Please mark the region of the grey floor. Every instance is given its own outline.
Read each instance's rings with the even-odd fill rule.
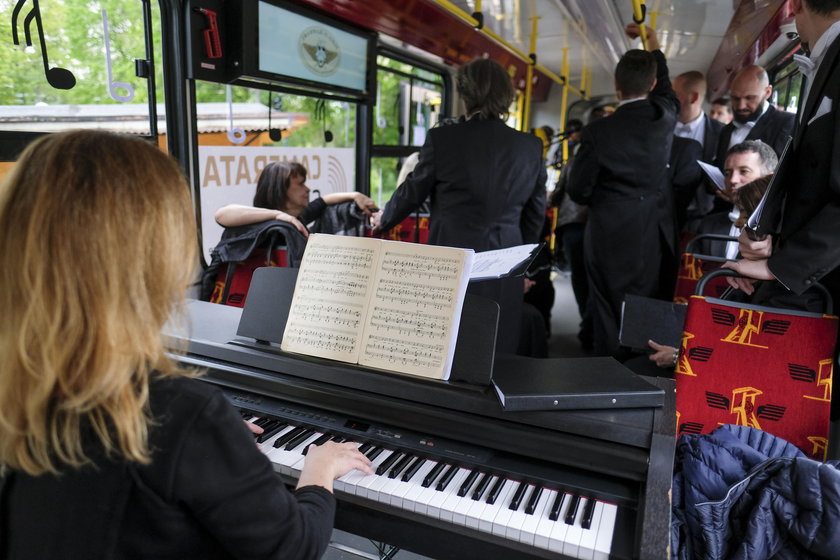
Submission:
[[[549,357],[578,357],[586,355],[580,347],[577,336],[580,319],[567,273],[560,273],[554,278],[555,294],[555,302],[552,312],[552,334],[548,341]],[[383,556],[377,549],[377,545],[384,546],[386,553],[390,547],[381,543],[374,543],[362,537],[336,530],[333,534],[332,544],[321,560],[380,560]],[[428,560],[427,558],[401,549],[391,557],[396,560]]]

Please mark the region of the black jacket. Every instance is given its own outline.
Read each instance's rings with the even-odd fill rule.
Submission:
[[[204,560],[239,558],[286,559],[319,559],[329,542],[335,509],[335,498],[323,488],[309,486],[290,494],[274,472],[268,459],[258,450],[240,415],[218,390],[202,382],[185,378],[154,380],[150,385],[150,409],[155,422],[150,429],[151,464],[144,466],[99,458],[94,467],[66,471],[61,477],[47,475],[36,477],[14,472],[8,477],[4,498],[0,503],[0,539],[10,560],[58,558],[65,560],[153,559]]]

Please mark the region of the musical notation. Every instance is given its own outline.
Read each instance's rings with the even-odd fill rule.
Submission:
[[[350,354],[354,352],[357,344],[357,335],[346,331],[321,328],[299,327],[288,324],[284,336],[284,340],[302,347],[317,351],[321,353]]]
[[[362,313],[361,306],[355,306],[339,304],[325,300],[321,302],[297,302],[290,308],[296,321],[303,323],[357,329],[361,321]]]
[[[24,35],[26,47],[32,47],[31,30],[31,24],[34,18],[39,39],[46,80],[53,88],[68,90],[74,87],[76,83],[76,79],[72,72],[62,67],[50,67],[41,14],[38,0],[31,0],[32,4],[31,8],[24,19]],[[18,33],[18,17],[25,4],[30,0],[18,0],[13,11],[11,20],[13,41],[14,45],[20,45]]]
[[[449,281],[457,277],[459,270],[459,261],[452,259],[447,259],[436,256],[419,255],[390,251],[386,251],[380,269],[388,276],[400,278],[410,277],[418,279]]]
[[[452,288],[444,286],[432,286],[424,284],[397,281],[385,279],[381,279],[377,285],[375,295],[380,302],[388,302],[404,306],[411,306],[417,309],[427,309],[431,308],[440,311],[452,305],[454,293]]]
[[[107,10],[103,9],[101,11],[102,17],[105,51],[109,93],[113,99],[119,102],[128,102],[132,101],[135,95],[135,91],[132,85],[126,82],[118,81],[113,80],[113,74],[111,58],[109,29],[107,15]],[[127,92],[125,95],[118,93],[117,88],[123,89]]]
[[[441,367],[444,355],[444,344],[427,343],[398,339],[391,337],[371,335],[368,339],[364,351],[366,356],[392,365],[397,364],[431,370]]]
[[[396,335],[445,340],[448,327],[448,317],[444,315],[439,315],[374,306],[369,319],[370,327],[377,333],[384,331]]]

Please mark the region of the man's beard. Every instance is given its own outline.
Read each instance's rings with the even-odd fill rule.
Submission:
[[[734,112],[734,120],[739,123],[744,124],[751,121],[756,121],[762,113],[763,107],[763,101],[753,112],[747,115],[739,114],[738,112]]]

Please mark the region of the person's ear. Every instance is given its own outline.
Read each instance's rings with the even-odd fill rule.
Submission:
[[[657,83],[657,79],[655,77],[651,85],[648,90],[649,92],[653,90],[655,87]]]
[[[766,100],[770,98],[772,94],[773,88],[773,86],[772,85],[768,85],[765,90],[765,94],[764,99]]]

